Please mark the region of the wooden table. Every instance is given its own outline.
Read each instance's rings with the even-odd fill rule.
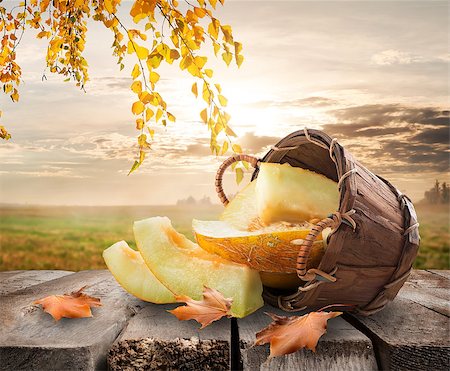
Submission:
[[[450,370],[449,318],[450,312],[450,271],[415,271],[400,292],[397,298],[382,311],[369,317],[362,317],[348,314],[329,321],[328,333],[320,339],[316,353],[306,350],[267,361],[268,346],[251,347],[256,333],[271,321],[264,311],[281,312],[267,306],[244,319],[223,319],[200,331],[195,321],[180,321],[165,311],[177,305],[156,305],[143,302],[126,293],[106,270],[76,272],[60,271],[20,271],[0,272],[0,370],[90,370],[97,369],[126,370],[162,369],[171,370],[227,370],[231,369],[262,370]],[[85,285],[88,294],[101,298],[103,307],[93,309],[93,318],[55,320],[31,303],[35,300],[53,294],[60,294],[78,289]]]

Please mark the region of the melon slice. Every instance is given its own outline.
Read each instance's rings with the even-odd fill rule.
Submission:
[[[252,181],[239,192],[236,195],[228,204],[225,208],[220,217],[220,220],[225,221],[236,229],[247,230],[252,230],[260,228],[262,226],[259,221],[256,199],[256,195],[255,191],[256,187],[256,181]]]
[[[234,317],[243,317],[255,311],[263,305],[262,292],[262,284],[258,272],[249,268],[248,266],[231,262],[213,254],[207,252],[178,232],[172,226],[170,220],[166,217],[155,217],[139,221],[134,223],[134,232],[137,245],[142,256],[147,265],[156,277],[173,292],[179,295],[186,295],[196,300],[201,300],[204,286],[216,289],[227,298],[233,298],[231,311]]]
[[[146,265],[139,252],[131,249],[125,241],[119,241],[103,251],[103,257],[108,268],[117,281],[126,291],[142,300],[159,304],[176,302],[174,294],[165,287],[153,274]]]
[[[313,225],[306,222],[299,224],[292,224],[283,222],[271,224],[272,225],[253,231],[239,230],[222,221],[202,221],[193,219],[193,228],[197,242],[204,250],[218,255],[228,260],[247,265],[258,271],[286,273],[295,273],[297,256],[300,248],[297,240],[294,244],[290,241],[306,238]],[[308,262],[308,267],[317,267],[324,253],[324,246],[321,235],[318,238],[314,244]]]
[[[339,209],[339,191],[336,183],[323,175],[304,169],[290,166],[288,163],[283,164],[265,163],[261,163],[256,183],[256,201],[258,213],[262,223],[266,225],[279,221],[298,222],[315,218],[322,219]]]

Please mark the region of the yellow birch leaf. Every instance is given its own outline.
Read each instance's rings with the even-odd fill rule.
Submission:
[[[206,123],[208,122],[207,114],[207,110],[206,108],[204,109],[200,112],[200,116],[203,122]]]
[[[153,71],[150,72],[150,76],[149,78],[151,83],[155,83],[159,81],[160,75],[157,73]]]
[[[147,58],[149,54],[149,50],[147,48],[140,46],[135,43],[136,53],[137,57],[142,60]]]
[[[154,130],[150,128],[148,128],[148,131],[150,135],[152,140],[154,139]]]
[[[237,134],[227,125],[225,129],[225,133],[230,136],[237,137]]]
[[[176,119],[174,115],[169,112],[167,112],[167,117],[169,121],[175,122]]]
[[[198,95],[198,87],[196,82],[194,83],[193,84],[191,90],[193,94],[194,94],[197,99]]]
[[[136,115],[141,114],[144,110],[144,105],[141,101],[137,101],[133,103],[132,108],[132,113]]]
[[[223,107],[226,107],[228,102],[228,101],[224,96],[219,94],[218,97],[218,99],[220,103]]]
[[[218,43],[214,43],[214,44],[213,46],[215,55],[217,56],[217,54],[220,50],[220,45]]]
[[[239,154],[242,153],[242,147],[241,149],[240,145],[236,144],[233,144],[232,147],[232,149],[234,152]]]
[[[206,75],[210,78],[212,78],[213,74],[213,70],[209,69],[205,69],[204,71]]]
[[[204,81],[202,93],[203,98],[206,103],[210,104],[212,99],[211,93],[209,89],[209,88],[205,82]]]
[[[137,65],[136,63],[132,71],[131,75],[133,79],[136,79],[141,73],[138,63]]]
[[[203,57],[197,56],[194,58],[194,62],[199,69],[203,68],[207,61],[207,57]]]
[[[222,52],[222,57],[225,62],[227,65],[228,67],[231,62],[232,58],[232,54],[228,52],[224,52],[223,54]]]
[[[208,27],[208,33],[215,39],[219,38],[218,37],[219,29],[219,24],[220,24],[218,20],[214,18],[212,18],[211,22]]]
[[[136,161],[135,161],[130,170],[128,174],[129,175],[133,172],[138,169],[141,164],[140,162]]]
[[[163,58],[163,56],[159,54],[151,54],[148,58],[146,62],[149,69],[156,68],[158,68]]]
[[[148,121],[152,118],[154,114],[153,110],[152,110],[149,108],[147,108],[145,112],[145,117],[146,121]]]
[[[200,18],[203,18],[206,14],[206,10],[204,8],[194,7],[194,11],[195,15],[196,15]]]
[[[221,155],[224,155],[228,150],[228,141],[224,141],[223,145],[222,146]]]
[[[147,146],[147,142],[146,141],[147,137],[146,134],[142,134],[140,135],[139,135],[138,139],[138,143],[140,147],[145,147]]]
[[[215,135],[218,135],[223,129],[223,125],[219,122],[218,121],[214,127],[214,131]]]
[[[104,4],[105,8],[106,9],[108,13],[113,14],[114,10],[112,0],[104,0]]]
[[[191,65],[193,61],[191,57],[192,56],[186,55],[180,62],[180,68],[183,70],[187,68]]]
[[[146,152],[141,150],[139,154],[139,161],[141,164],[144,160],[146,155]]]
[[[240,53],[242,50],[242,44],[239,42],[234,42],[235,52],[236,55]]]
[[[157,122],[159,121],[162,116],[163,112],[161,109],[158,109],[156,115],[156,117],[155,118]]]
[[[231,26],[227,25],[222,25],[224,26],[220,26],[220,28],[224,36],[223,38],[227,43],[232,44],[233,42],[232,31]]]
[[[241,55],[236,55],[236,63],[239,68],[242,64],[244,60],[244,57]]]
[[[153,98],[152,94],[146,91],[144,91],[139,94],[139,99],[144,105],[151,102]]]
[[[179,52],[175,49],[171,49],[170,52],[170,58],[173,60],[178,59],[180,56]]]
[[[139,94],[142,92],[142,85],[141,81],[134,81],[131,86],[131,89],[134,93]]]
[[[144,126],[144,120],[142,118],[138,118],[137,120],[136,118],[136,128],[137,130],[141,130]]]
[[[243,179],[244,174],[242,168],[237,168],[235,169],[236,179],[236,183],[239,185]]]

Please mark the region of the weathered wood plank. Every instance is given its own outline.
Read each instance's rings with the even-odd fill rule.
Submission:
[[[127,294],[116,282],[110,273],[104,269],[97,271],[83,271],[23,289],[0,297],[0,322],[3,326],[0,336],[0,355],[2,370],[40,369],[51,370],[89,370],[106,367],[106,353],[130,317],[141,307],[143,302]],[[103,306],[99,308],[93,308],[93,318],[71,319],[65,319],[55,322],[51,316],[31,303],[36,300],[49,295],[70,292],[78,289],[87,285],[85,292],[101,299]]]
[[[450,279],[445,278],[445,274],[437,274],[422,270],[414,270],[411,274],[408,280],[397,295],[402,298],[408,299],[423,306],[446,316],[450,318]]]
[[[438,275],[440,275],[445,278],[449,280],[450,280],[450,270],[433,270],[429,269],[431,270],[426,270],[429,272]]]
[[[383,310],[368,317],[349,315],[348,317],[351,323],[364,332],[372,339],[381,369],[386,370],[450,370],[449,318],[418,303],[398,296],[393,302],[388,304]]]
[[[133,370],[137,369],[156,370],[166,369],[171,370],[181,369],[186,370],[230,370],[231,339],[230,322],[226,317],[201,330],[199,329],[200,325],[194,321],[180,321],[165,310],[175,308],[177,305],[157,305],[147,303],[145,307],[134,317],[129,321],[127,326],[108,353],[108,367],[112,370]]]
[[[268,306],[266,306],[250,316],[243,319],[238,319],[238,326],[242,361],[244,370],[348,370],[376,370],[377,366],[375,357],[370,340],[340,317],[328,321],[328,332],[320,339],[315,353],[309,350],[303,349],[287,356],[277,357],[267,361],[269,353],[269,345],[252,347],[256,333],[265,327],[272,321],[264,312],[270,312],[285,316],[290,314]]]
[[[74,273],[75,272],[60,270],[23,270],[17,271],[0,272],[0,295],[8,294],[21,289],[55,279]]]

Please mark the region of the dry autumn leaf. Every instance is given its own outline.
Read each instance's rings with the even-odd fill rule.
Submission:
[[[75,318],[92,317],[91,307],[97,307],[101,306],[100,299],[81,293],[85,287],[82,288],[69,294],[48,296],[34,302],[34,304],[38,304],[42,305],[43,310],[51,315],[57,321],[63,317],[70,318]]]
[[[176,300],[179,302],[185,302],[186,306],[180,306],[173,310],[168,311],[176,316],[180,320],[188,320],[193,319],[202,324],[202,329],[214,321],[218,320],[224,316],[231,317],[230,307],[231,309],[232,299],[226,298],[217,290],[206,287],[203,288],[203,299],[198,301],[194,300],[187,296],[176,296]]]
[[[270,353],[269,358],[282,355],[293,353],[300,349],[305,348],[315,351],[319,338],[326,332],[327,320],[339,316],[343,312],[312,312],[301,316],[290,316],[292,317],[279,316],[271,313],[267,313],[274,321],[267,327],[256,334],[256,338],[255,345],[260,345],[270,343]]]

